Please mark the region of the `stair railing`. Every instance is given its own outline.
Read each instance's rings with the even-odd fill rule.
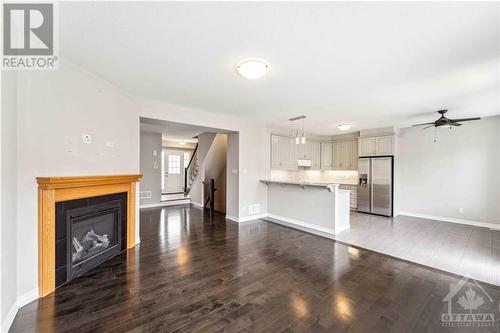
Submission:
[[[191,157],[187,166],[184,170],[184,194],[187,195],[189,191],[190,187],[190,183],[188,183],[188,179],[190,179],[193,175],[196,168],[196,162],[193,163],[193,161],[197,161],[197,155],[198,143],[197,143]]]

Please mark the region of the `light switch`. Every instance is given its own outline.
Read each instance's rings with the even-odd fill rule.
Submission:
[[[156,157],[157,155],[157,150],[153,150],[152,153],[153,157]]]

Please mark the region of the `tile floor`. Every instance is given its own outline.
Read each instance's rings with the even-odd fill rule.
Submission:
[[[453,273],[496,285],[500,285],[500,232],[484,228],[404,216],[390,218],[354,212],[351,212],[351,229],[343,232],[336,236],[337,240],[350,244],[386,254]]]

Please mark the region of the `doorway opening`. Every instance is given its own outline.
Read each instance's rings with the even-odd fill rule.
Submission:
[[[238,162],[238,145],[239,137],[238,132],[227,130],[140,117],[141,139],[141,166],[141,172],[143,176],[140,183],[140,208],[181,204],[191,204],[195,206],[206,208],[223,213],[227,213],[228,207],[227,199],[230,195],[230,208],[237,213],[238,205],[238,179],[237,172],[227,172],[227,170],[237,170]]]

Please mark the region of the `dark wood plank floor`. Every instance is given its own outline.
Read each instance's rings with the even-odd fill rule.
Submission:
[[[227,221],[219,213],[212,223],[201,209],[188,206],[178,206],[162,209],[141,210],[141,244],[133,250],[116,257],[85,275],[60,288],[53,294],[29,304],[19,311],[11,328],[13,332],[277,332],[497,332],[499,327],[473,328],[442,328],[441,315],[447,311],[447,303],[442,301],[449,291],[451,283],[458,283],[458,277],[373,252],[352,247],[323,238],[263,221],[251,222],[240,225]],[[498,316],[500,289],[489,285],[480,284],[493,300],[482,297],[481,313],[493,312]],[[478,290],[477,285],[469,281],[464,288]]]

